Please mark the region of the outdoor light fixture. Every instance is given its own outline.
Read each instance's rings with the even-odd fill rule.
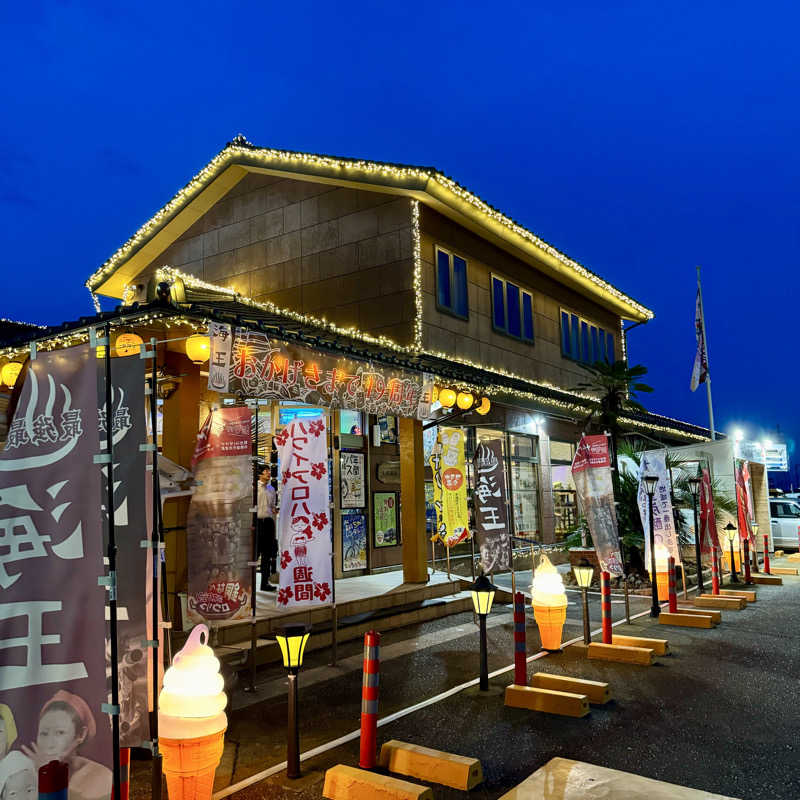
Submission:
[[[468,392],[458,392],[456,403],[459,409],[463,410],[467,410],[471,408],[474,402],[474,398],[472,394]]]
[[[652,495],[654,494],[659,480],[658,476],[644,475],[642,479],[645,485],[645,490],[648,495]]]
[[[652,602],[650,616],[656,618],[660,615],[660,605],[658,597],[656,563],[654,525],[653,498],[659,479],[657,475],[643,475],[642,478],[648,498],[649,512],[649,531],[651,562],[650,576],[651,578],[651,590]]]
[[[139,354],[140,350],[140,345],[143,344],[143,339],[138,335],[129,331],[118,336],[115,343],[115,352],[118,357],[125,357]]]
[[[490,612],[497,588],[484,573],[480,574],[470,589],[475,613],[479,616],[480,632],[480,682],[479,687],[481,691],[488,691],[488,663],[486,617]]]
[[[744,439],[744,435],[741,429],[735,429],[733,432],[733,437],[736,442],[742,441]]]
[[[583,609],[583,617],[584,643],[589,646],[591,639],[589,617],[588,590],[591,584],[594,572],[594,568],[584,557],[580,563],[573,567],[573,572],[575,576],[577,584],[582,589]]]
[[[193,363],[197,364],[201,364],[209,360],[210,354],[210,338],[202,334],[192,334],[186,341],[185,346],[186,354]]]
[[[446,408],[451,408],[455,405],[457,397],[456,393],[452,388],[440,389],[438,399],[442,406]]]
[[[303,661],[304,650],[310,634],[310,628],[305,625],[286,625],[275,636],[281,650],[284,666],[288,671],[287,778],[295,779],[300,777],[300,760],[297,697],[297,676]]]
[[[689,477],[687,481],[688,488],[692,495],[693,503],[694,525],[697,578],[697,597],[704,593],[704,589],[702,573],[701,538],[698,521],[698,500],[701,483],[701,479],[697,477]]]
[[[733,545],[737,534],[737,528],[729,522],[724,529],[726,535],[729,540],[730,546],[730,558],[731,580],[732,583],[738,582],[738,580],[735,568],[734,549]]]
[[[482,415],[486,415],[489,411],[491,407],[491,403],[488,397],[483,397],[479,406],[475,410],[478,414]]]
[[[10,361],[4,365],[0,371],[0,378],[1,382],[10,388],[13,388],[22,369],[22,365],[20,362]]]

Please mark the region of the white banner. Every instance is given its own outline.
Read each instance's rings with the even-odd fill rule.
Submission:
[[[676,564],[680,564],[681,560],[674,520],[671,498],[671,483],[666,464],[666,450],[661,450],[642,452],[640,471],[638,502],[645,540],[645,567],[649,570],[651,565],[650,546],[649,503],[642,476],[647,475],[654,475],[659,478],[653,498],[653,516],[654,540],[656,547],[663,545],[674,559]]]
[[[281,489],[278,528],[280,551],[280,581],[277,602],[280,607],[329,604],[332,596],[332,552],[330,499],[328,467],[327,433],[325,417],[321,415],[317,418],[296,419],[274,437],[278,450]]]
[[[696,300],[696,312],[695,321],[697,348],[690,384],[691,391],[695,391],[701,383],[706,382],[708,374],[708,361],[705,337],[704,321],[702,311],[702,302],[699,285]]]

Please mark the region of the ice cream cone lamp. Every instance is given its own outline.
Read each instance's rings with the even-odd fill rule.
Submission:
[[[470,589],[475,613],[478,615],[480,628],[480,678],[479,687],[481,691],[488,691],[489,687],[488,680],[488,662],[487,639],[486,617],[490,613],[497,588],[483,572],[476,580]]]
[[[165,673],[159,699],[159,742],[170,800],[211,800],[215,772],[222,756],[227,719],[224,709],[228,704],[219,662],[208,644],[208,628],[204,625],[198,625],[193,629],[182,650],[175,655],[172,665]]]
[[[557,570],[547,556],[543,555],[536,570],[533,581],[531,594],[535,620],[539,629],[542,648],[546,650],[556,652],[561,649],[562,632],[566,616],[567,599],[562,579]]]
[[[702,570],[701,541],[701,534],[698,522],[698,500],[701,483],[701,479],[697,477],[691,477],[687,479],[688,488],[692,495],[693,505],[694,525],[695,549],[697,572],[697,595],[704,593]]]
[[[732,584],[738,582],[735,565],[734,548],[734,544],[737,534],[737,528],[729,522],[725,527],[724,530],[730,544],[730,558],[731,580]]]
[[[643,475],[642,479],[648,499],[649,519],[649,536],[651,560],[650,570],[651,580],[651,592],[652,602],[650,616],[656,618],[660,615],[660,606],[658,598],[657,581],[652,578],[657,574],[656,567],[656,561],[654,531],[653,497],[655,493],[658,482],[658,476],[650,475]]]
[[[288,625],[283,627],[276,637],[282,654],[284,666],[288,672],[288,709],[287,732],[287,778],[295,779],[300,777],[300,763],[297,688],[297,676],[303,661],[304,652],[310,633],[308,626],[302,625]]]
[[[573,572],[575,576],[576,582],[582,592],[584,642],[587,646],[591,641],[588,598],[588,590],[591,584],[594,572],[593,566],[584,558],[581,562],[573,567]]]

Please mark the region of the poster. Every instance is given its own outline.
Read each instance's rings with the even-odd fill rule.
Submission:
[[[701,549],[702,553],[709,553],[718,548],[719,544],[710,474],[708,468],[703,468],[700,489],[700,515]]]
[[[366,412],[372,414],[421,418],[429,413],[430,393],[423,374],[397,368],[379,367],[368,361],[320,353],[296,344],[288,344],[244,328],[234,328],[216,323],[209,326],[211,342],[208,384],[209,390],[235,394],[241,392],[245,397],[298,402],[330,408],[342,408]]]
[[[252,584],[250,563],[253,549],[252,512],[251,411],[248,407],[224,406],[209,413],[198,435],[192,466],[198,486],[191,500],[187,522],[188,592],[188,617],[193,623],[222,620],[242,619],[248,616]]]
[[[342,545],[343,571],[360,570],[367,568],[367,520],[364,514],[356,513],[342,514]]]
[[[8,734],[10,718],[17,730],[8,757],[18,762],[25,785],[18,787],[18,797],[37,796],[36,772],[43,763],[57,757],[70,761],[70,784],[82,786],[82,796],[100,799],[110,798],[112,783],[112,745],[110,719],[101,709],[107,701],[105,629],[106,587],[97,583],[105,574],[102,523],[101,469],[93,460],[100,453],[97,397],[99,364],[95,352],[86,345],[41,353],[30,364],[4,449],[0,455],[0,702],[5,706],[3,720]],[[62,733],[52,738],[54,727]]]
[[[509,570],[511,566],[511,539],[508,527],[508,512],[506,502],[506,484],[501,441],[496,439],[480,442],[476,450],[473,461],[475,478],[474,500],[476,531],[484,571],[488,573]]]
[[[624,575],[624,568],[619,546],[618,528],[611,473],[611,463],[607,437],[603,435],[583,435],[577,447],[571,469],[579,505],[587,522],[602,570],[616,576]]]
[[[666,463],[666,450],[645,451],[641,456],[638,501],[645,542],[645,566],[649,570],[651,565],[650,544],[649,502],[642,476],[647,475],[654,475],[659,478],[653,498],[654,540],[656,546],[663,545],[677,565],[682,563],[676,534],[671,496],[671,482]]]
[[[440,539],[447,547],[451,547],[469,538],[470,534],[466,487],[466,468],[464,448],[464,434],[461,429],[451,428],[440,428],[438,438],[441,448],[435,447],[431,459],[435,485],[441,492],[441,512],[437,530]]]
[[[363,508],[366,502],[364,472],[364,453],[340,452],[340,476],[341,508]]]
[[[332,603],[332,553],[331,500],[328,470],[327,429],[325,415],[295,419],[274,438],[278,451],[280,470],[281,498],[278,522],[278,535],[280,559],[280,583],[277,599],[278,606],[319,605]]]
[[[373,501],[374,547],[387,547],[400,544],[398,517],[397,492],[373,492]]]

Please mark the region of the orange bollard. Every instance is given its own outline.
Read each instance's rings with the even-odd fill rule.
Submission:
[[[669,613],[677,613],[676,577],[676,566],[674,557],[670,557],[668,560],[669,569],[668,570],[668,591]]]
[[[612,634],[610,576],[608,572],[603,571],[601,574],[601,605],[602,627],[602,639],[604,644],[612,644]]]
[[[767,575],[771,574],[770,571],[769,548],[769,535],[765,533],[764,538],[764,571]]]
[[[362,769],[371,769],[375,767],[376,761],[376,742],[380,659],[379,655],[380,645],[380,634],[374,631],[368,631],[364,638],[364,649],[362,693],[360,752],[359,765]]]

